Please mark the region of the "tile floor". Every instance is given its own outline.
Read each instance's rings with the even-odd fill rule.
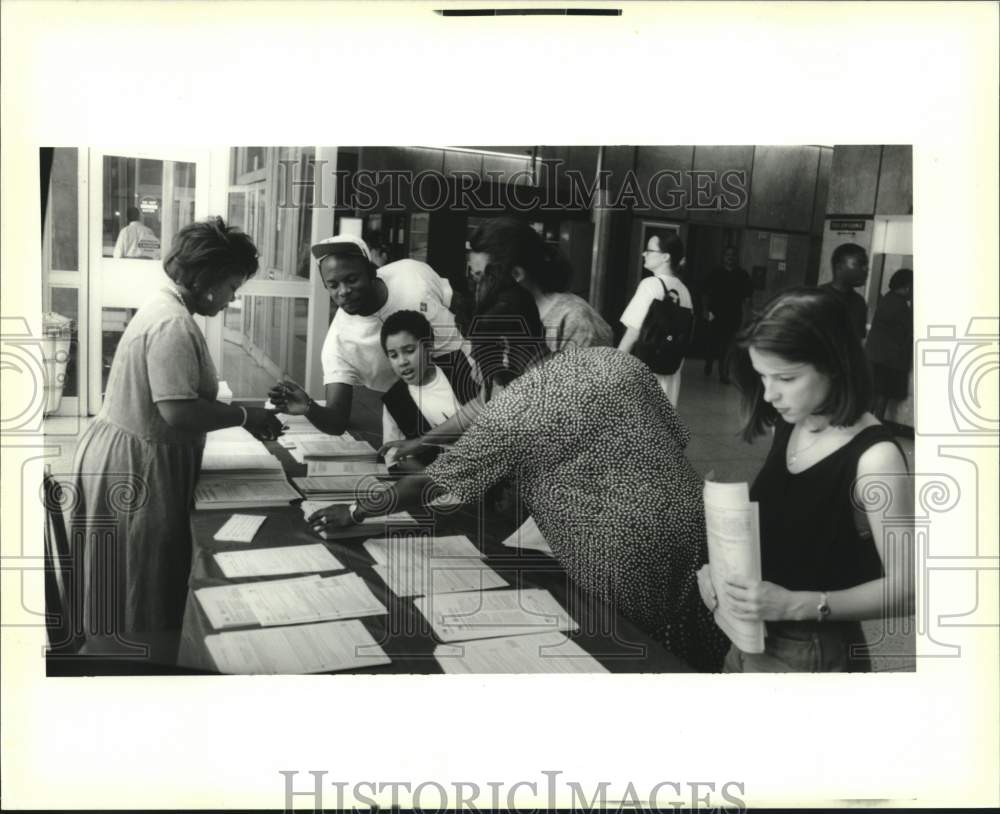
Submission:
[[[687,456],[702,475],[713,474],[714,479],[724,481],[752,481],[768,451],[769,438],[762,438],[749,445],[740,438],[739,395],[734,386],[721,384],[716,377],[705,376],[698,361],[686,365],[680,396],[680,414],[692,433]],[[77,440],[91,420],[68,417],[50,417],[45,423],[47,439],[53,454],[49,462],[56,477],[70,474]],[[879,641],[879,648],[873,662],[878,670],[913,670],[913,635],[889,630],[881,623],[865,623],[865,629],[870,641]],[[381,430],[380,404],[376,394],[359,388],[355,396],[352,427],[359,435],[374,443],[379,441]],[[901,442],[913,472],[913,442],[904,438]],[[892,620],[897,628],[906,620]],[[912,631],[913,624],[903,625]]]

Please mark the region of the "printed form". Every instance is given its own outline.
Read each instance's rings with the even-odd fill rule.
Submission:
[[[435,651],[435,658],[446,674],[605,673],[609,672],[596,659],[560,632],[543,633],[487,639],[455,645],[449,644],[438,645]]]
[[[747,621],[736,617],[723,589],[725,579],[736,577],[743,581],[760,581],[761,574],[758,505],[749,501],[749,491],[746,483],[721,483],[705,481],[704,494],[710,573],[719,603],[714,613],[716,623],[739,649],[747,653],[760,653],[764,651],[765,626],[762,621]]]
[[[326,672],[389,664],[390,660],[361,622],[353,620],[321,623],[291,627],[229,632],[207,636],[205,642],[219,672],[229,674],[300,674]]]
[[[321,543],[305,545],[269,548],[250,550],[219,552],[212,555],[226,578],[238,578],[340,570],[345,568],[335,556]]]
[[[414,604],[429,621],[436,635],[444,642],[529,634],[555,630],[574,631],[579,627],[549,592],[541,589],[522,589],[433,595],[413,600]]]

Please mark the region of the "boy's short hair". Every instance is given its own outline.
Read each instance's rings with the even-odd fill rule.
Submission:
[[[434,340],[433,330],[429,322],[423,314],[410,310],[400,310],[390,315],[383,323],[380,334],[380,341],[384,352],[388,337],[396,334],[405,332],[409,333],[420,342],[433,344]]]

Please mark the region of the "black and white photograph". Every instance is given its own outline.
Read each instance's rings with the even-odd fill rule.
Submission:
[[[43,283],[58,369],[47,398],[47,424],[81,428],[46,474],[51,589],[49,674],[198,671],[274,674],[346,671],[423,673],[913,670],[912,485],[912,149],[906,145],[692,147],[256,147],[114,155],[98,148],[41,148]],[[875,479],[891,490],[892,513],[863,488]],[[753,288],[746,266],[767,269],[764,289]]]
[[[998,535],[995,512],[1000,317],[996,303],[998,160],[996,5],[840,3],[409,3],[37,3],[3,3],[3,481],[4,809],[540,809],[830,807],[877,800],[888,807],[997,804],[995,781]]]

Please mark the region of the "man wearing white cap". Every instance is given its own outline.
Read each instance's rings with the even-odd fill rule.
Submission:
[[[365,241],[351,235],[337,235],[313,245],[310,250],[319,263],[319,273],[338,310],[330,326],[322,351],[326,407],[318,405],[295,382],[279,382],[269,395],[280,411],[304,415],[319,429],[329,434],[340,434],[347,430],[350,417],[354,385],[362,385],[383,394],[398,380],[381,347],[380,334],[382,324],[389,315],[401,310],[412,310],[423,314],[431,324],[435,335],[436,364],[440,367],[454,366],[463,368],[460,375],[472,375],[462,350],[462,337],[448,308],[452,298],[451,285],[427,264],[410,259],[398,260],[376,269]]]

